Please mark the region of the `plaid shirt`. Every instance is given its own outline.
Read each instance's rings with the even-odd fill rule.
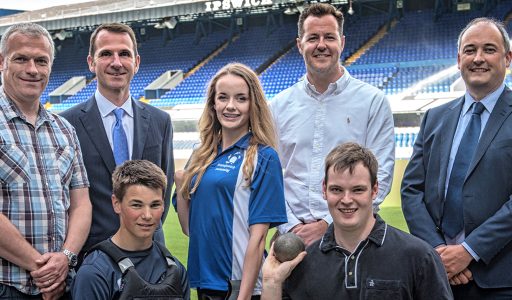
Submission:
[[[12,101],[7,98],[2,89],[0,91],[0,212],[6,216],[32,246],[41,253],[61,251],[67,233],[68,219],[68,211],[70,204],[70,189],[87,188],[89,185],[77,136],[74,129],[65,119],[50,113],[41,105],[35,126],[27,122],[25,117]],[[0,283],[14,287],[26,294],[39,294],[29,272],[0,257]]]

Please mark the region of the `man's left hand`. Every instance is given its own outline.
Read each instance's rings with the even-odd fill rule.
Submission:
[[[292,229],[292,232],[302,238],[307,247],[315,241],[320,239],[325,233],[327,229],[328,225],[324,220],[319,220],[312,223],[303,224],[302,226],[297,226]]]
[[[66,286],[65,282],[61,282],[56,288],[49,292],[47,292],[42,294],[42,299],[45,300],[55,300],[60,299],[63,295],[65,291]]]
[[[436,250],[440,256],[448,276],[448,279],[451,279],[458,274],[467,268],[473,259],[471,255],[463,246],[459,244],[460,245],[450,245],[436,248]]]
[[[50,252],[42,255],[36,262],[40,268],[36,270],[31,272],[31,276],[33,277],[37,287],[40,289],[41,293],[47,293],[52,291],[58,288],[64,281],[68,273],[68,260],[65,254],[61,252]]]

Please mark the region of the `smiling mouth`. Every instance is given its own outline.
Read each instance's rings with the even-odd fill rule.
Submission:
[[[22,81],[30,83],[37,83],[41,81],[41,79],[32,79],[20,78]]]
[[[224,113],[223,116],[228,119],[234,119],[239,117],[241,115],[237,114],[228,114]]]
[[[471,68],[470,70],[471,72],[480,73],[484,73],[489,71],[489,69],[485,68]]]
[[[127,74],[125,73],[107,73],[108,75],[118,77],[116,76],[121,76]]]
[[[340,208],[339,211],[346,214],[351,214],[356,212],[357,210],[357,208]]]
[[[154,226],[154,224],[137,224],[137,225],[142,227],[145,228],[150,228]]]

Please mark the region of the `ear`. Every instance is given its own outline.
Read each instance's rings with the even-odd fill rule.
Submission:
[[[90,55],[87,56],[87,61],[89,68],[90,72],[95,73],[94,65],[95,65],[93,57]]]
[[[459,70],[461,69],[460,66],[461,57],[460,59],[460,53],[458,53],[457,56],[457,66]]]
[[[322,180],[322,195],[324,200],[327,200],[326,189],[326,184],[325,180],[326,179]]]
[[[512,57],[512,51],[508,51],[510,52],[507,52],[505,56],[506,62],[506,67],[509,68],[510,66],[511,61]]]
[[[113,194],[111,198],[112,200],[112,205],[114,210],[116,214],[120,214],[121,212],[121,201],[114,195]]]
[[[0,72],[4,71],[4,66],[3,68],[4,64],[4,58],[0,53]]]
[[[302,44],[301,45],[301,40],[300,38],[296,38],[296,43],[298,50],[301,55],[303,55]]]
[[[343,34],[340,38],[341,47],[339,48],[341,48],[341,52],[339,53],[342,53],[344,49],[345,43],[345,37]]]
[[[375,200],[376,196],[377,198],[379,188],[378,187],[378,182],[376,182],[374,186],[372,188],[372,200]]]
[[[135,74],[137,73],[140,65],[140,57],[138,54],[135,58]]]

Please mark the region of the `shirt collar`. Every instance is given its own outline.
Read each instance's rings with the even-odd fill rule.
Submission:
[[[387,230],[387,225],[381,217],[377,214],[375,215],[376,221],[367,239],[374,244],[379,247],[383,245],[385,238]],[[319,245],[321,252],[328,252],[340,246],[336,243],[334,235],[334,226],[335,225],[331,224],[322,238]]]
[[[249,146],[250,137],[252,137],[252,132],[249,131],[246,135],[242,136],[236,143],[222,151],[222,141],[218,146],[218,153],[224,152],[229,150],[235,147],[246,150]]]
[[[26,118],[13,101],[7,97],[2,87],[0,91],[0,106],[6,117],[6,119],[10,121],[14,118],[18,117],[21,119],[26,121]],[[41,103],[39,103],[38,117],[36,121],[36,126],[43,123],[47,121],[51,121],[51,122],[55,121],[54,117],[47,111]]]
[[[503,92],[505,87],[505,83],[502,83],[495,91],[491,93],[486,96],[481,100],[480,101],[484,106],[489,113],[491,113],[499,98]],[[464,116],[467,113],[471,106],[473,102],[475,102],[474,98],[470,95],[468,91],[466,91],[465,96],[465,98],[462,110]]]
[[[111,102],[98,91],[100,90],[96,90],[95,93],[95,97],[101,117],[104,118],[111,113],[114,109],[119,108]],[[129,96],[128,98],[121,107],[124,111],[125,113],[131,117],[133,117],[133,110],[132,101],[130,101],[131,97]]]
[[[343,75],[336,81],[332,83],[330,83],[327,89],[323,94],[326,95],[334,94],[338,94],[342,92],[348,84],[349,80],[351,76],[347,69],[342,66],[340,66],[343,72]],[[306,90],[309,94],[318,95],[322,95],[316,89],[314,85],[310,83],[307,77],[307,75],[304,75],[304,83]]]

